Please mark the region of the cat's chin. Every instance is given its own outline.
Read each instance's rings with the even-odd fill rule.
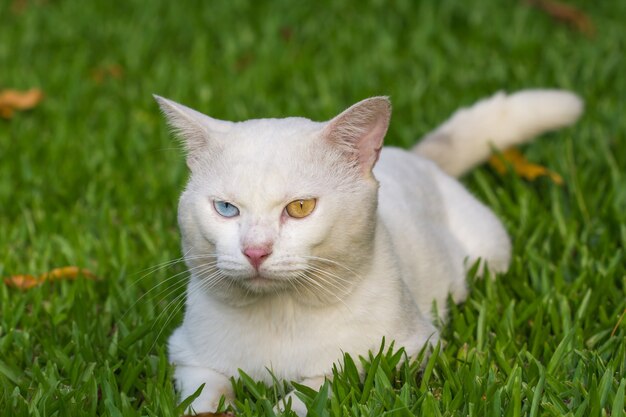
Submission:
[[[280,289],[284,289],[289,286],[285,279],[280,279],[274,278],[261,274],[256,274],[252,276],[244,279],[240,283],[249,291],[255,293],[259,293],[275,292]]]

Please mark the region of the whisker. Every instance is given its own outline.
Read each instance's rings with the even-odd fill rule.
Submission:
[[[182,308],[186,300],[185,296],[186,292],[183,292],[170,301],[153,322],[153,326],[160,322],[165,314],[169,312],[168,316],[164,323],[160,327],[160,329],[154,340],[152,348],[163,332],[167,327],[171,321]],[[215,281],[220,281],[224,277],[220,270],[215,270],[208,277],[203,277],[202,281],[195,283],[191,283],[188,288],[193,291],[210,289],[213,285],[206,285],[215,283],[216,282],[211,280],[216,276],[221,278]],[[175,289],[169,291],[168,295],[183,287],[179,284]],[[209,272],[210,268],[208,268],[198,274],[203,274]]]
[[[160,326],[160,329],[154,339],[150,350],[152,350],[159,339],[164,330],[167,326],[169,322],[177,313],[182,306],[185,300],[185,292],[177,296],[171,301],[167,304],[163,311],[159,314],[153,323],[153,327],[158,324],[161,319],[162,315],[168,311],[173,304],[174,307],[163,325]]]
[[[207,291],[214,288],[229,277],[219,270],[217,270],[213,272],[208,276],[200,276],[201,280],[199,287],[192,290],[200,290]],[[205,271],[205,273],[209,271]]]
[[[131,283],[131,287],[138,284],[144,279],[159,270],[167,268],[172,266],[178,263],[184,262],[186,260],[192,260],[208,258],[217,258],[217,254],[201,254],[196,255],[188,256],[190,249],[181,257],[158,264],[137,272],[136,275],[144,272],[146,273]]]
[[[189,248],[185,253],[183,253],[181,257],[170,260],[157,264],[136,272],[136,274],[144,273],[144,272],[148,271],[148,274],[157,269],[163,268],[175,263],[183,261],[184,259],[189,257],[189,253],[193,250],[193,248]]]
[[[157,264],[144,269],[137,272],[137,274],[142,273],[167,266],[174,263],[179,262],[185,259],[185,258],[189,253],[192,249],[190,248],[180,257]]]
[[[182,288],[188,284],[186,280],[177,283],[171,287],[165,289],[158,293],[156,297],[161,297],[162,299],[166,299],[172,294],[178,291]],[[200,274],[206,273],[212,269],[212,263],[206,264],[191,268],[195,270],[199,270]],[[173,278],[188,271],[183,271],[182,273],[176,274]],[[152,288],[156,289],[160,284]],[[193,282],[190,287],[193,288]],[[157,321],[161,318],[157,317]],[[175,298],[181,297],[180,295]],[[167,310],[168,306],[164,309]]]
[[[319,279],[320,280],[325,284],[327,284],[331,286],[335,289],[345,293],[349,293],[349,288],[345,286],[344,286],[338,282],[333,281],[329,279],[319,272],[313,271],[309,271],[312,276]]]
[[[122,320],[132,309],[136,305],[149,294],[161,286],[187,273],[201,268],[205,268],[214,266],[218,262],[213,261],[208,263],[199,265],[180,272],[158,283],[151,288],[139,297],[126,311],[121,318]],[[157,294],[157,297],[162,295],[167,289]]]
[[[134,275],[148,271],[140,277],[132,281],[130,285],[131,288],[139,284],[143,280],[154,273],[158,271],[175,265],[184,261],[184,257],[174,259],[152,267],[147,268],[137,273]]]
[[[344,269],[350,272],[359,278],[361,278],[359,274],[355,271],[339,262],[335,261],[334,260],[322,257],[312,256],[303,255],[302,258],[314,260],[322,262],[326,262],[335,265]]]
[[[311,271],[322,273],[332,278],[334,278],[339,281],[350,284],[353,284],[353,281],[351,281],[345,278],[330,271],[323,269],[310,265],[309,264],[308,269]]]
[[[289,285],[293,288],[300,298],[302,295],[299,290],[298,287],[297,283],[290,279],[287,280],[287,281]]]
[[[333,297],[338,301],[342,303],[350,312],[351,310],[344,300],[338,296],[329,289],[307,275],[301,272],[298,276],[308,282],[315,285],[315,287],[320,289],[321,291],[320,295],[324,295],[328,296]],[[322,278],[319,278],[323,280],[321,281],[328,282]],[[312,292],[314,295],[316,293]]]

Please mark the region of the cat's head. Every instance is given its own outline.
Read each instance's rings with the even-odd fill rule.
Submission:
[[[183,141],[191,176],[179,203],[179,221],[187,265],[201,288],[224,298],[246,296],[251,298],[288,291],[311,299],[333,301],[350,292],[360,273],[371,261],[375,233],[378,184],[372,174],[389,123],[391,108],[387,97],[375,97],[359,102],[328,122],[314,122],[305,118],[261,119],[235,123],[217,120],[161,97],[156,98],[170,125]]]

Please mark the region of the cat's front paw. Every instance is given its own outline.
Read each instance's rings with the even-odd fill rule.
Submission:
[[[274,408],[274,412],[284,412],[288,403],[291,404],[290,408],[294,413],[300,417],[306,417],[308,410],[305,404],[296,393],[296,390],[290,392],[281,400],[278,403]],[[325,389],[324,381],[326,380],[326,376],[320,376],[305,379],[299,383],[315,390]]]
[[[306,417],[308,411],[306,406],[304,402],[292,391],[284,398],[278,402],[274,408],[274,412],[278,414],[283,413],[286,409],[286,403],[291,402],[290,408],[297,416],[302,417]]]
[[[217,410],[223,397],[224,397],[226,406],[234,403],[234,393],[230,379],[223,375],[210,369],[206,368],[187,366],[177,366],[175,369],[175,376],[176,384],[183,400],[192,395],[204,384],[204,386],[198,397],[194,399],[186,412],[191,413],[212,413]]]
[[[218,417],[225,417],[233,414],[229,412],[217,413],[221,400],[223,394],[216,397],[211,394],[203,398],[202,395],[194,400],[186,411],[189,415],[207,417],[213,416]],[[234,403],[233,398],[229,398],[225,396],[225,404],[230,405]]]
[[[212,412],[201,412],[203,413],[192,414],[188,414],[181,416],[184,417],[235,417],[235,414],[231,412],[214,413]]]

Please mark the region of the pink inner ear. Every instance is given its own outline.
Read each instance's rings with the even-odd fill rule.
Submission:
[[[379,158],[387,128],[387,124],[384,125],[378,124],[358,142],[358,153],[360,166],[366,170],[371,170]]]
[[[337,145],[353,158],[355,156],[363,173],[369,173],[378,160],[390,119],[391,107],[389,100],[385,97],[374,97],[357,103],[330,121],[327,130],[326,137],[333,143]]]

